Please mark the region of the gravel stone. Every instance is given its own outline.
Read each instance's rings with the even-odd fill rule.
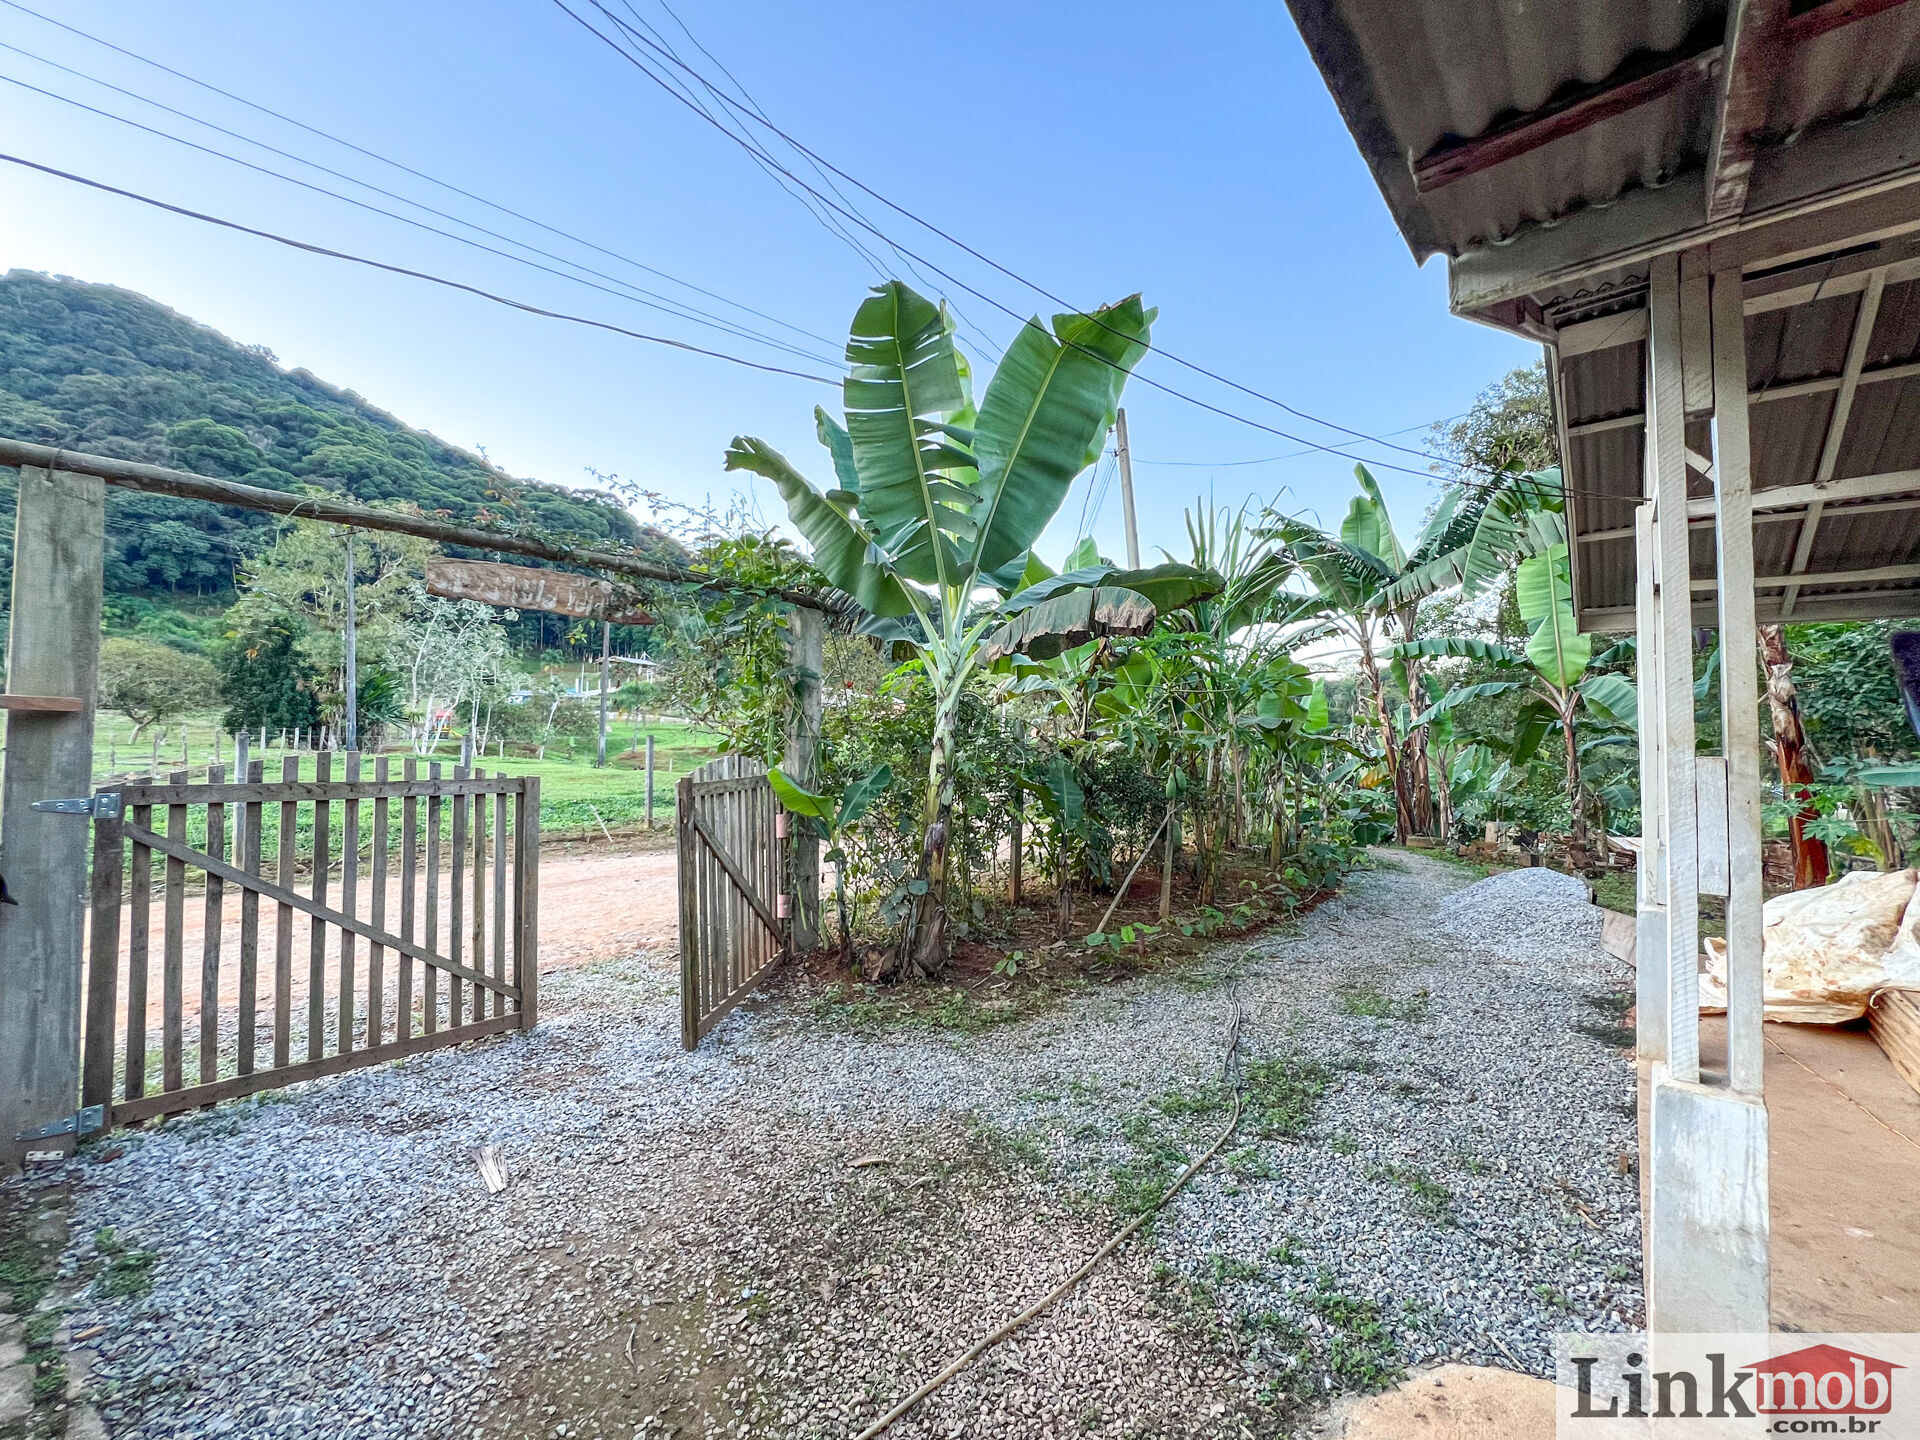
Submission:
[[[1189,1156],[1213,1141],[1225,1115],[1171,1104],[1217,1084],[1229,1019],[1240,1010],[1243,1059],[1320,1069],[1328,1088],[1295,1138],[1237,1137],[1153,1226],[1032,1327],[988,1355],[892,1432],[895,1438],[1273,1434],[1326,1377],[1283,1367],[1276,1334],[1327,1338],[1325,1294],[1374,1306],[1394,1364],[1456,1359],[1548,1372],[1554,1330],[1629,1327],[1640,1317],[1632,1064],[1600,1034],[1624,975],[1601,954],[1583,883],[1535,869],[1466,885],[1460,868],[1395,854],[1289,929],[1218,948],[1198,965],[1083,995],[1033,1019],[974,1034],[839,1031],[814,1018],[792,979],[730,1018],[694,1055],[680,1049],[673,957],[656,953],[544,978],[541,1029],[335,1078],[93,1143],[66,1169],[76,1222],[64,1269],[77,1282],[102,1265],[95,1231],[156,1254],[147,1295],[82,1290],[71,1327],[105,1326],[90,1363],[100,1413],[115,1440],[199,1437],[492,1437],[847,1436],[1069,1272],[1112,1232],[1115,1172],[1138,1160],[1143,1125]],[[488,1197],[467,1152],[500,1145],[513,1183]]]

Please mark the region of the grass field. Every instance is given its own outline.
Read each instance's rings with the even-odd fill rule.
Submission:
[[[576,758],[488,757],[478,765],[490,774],[537,775],[542,781],[541,827],[544,837],[600,835],[602,825],[616,833],[641,827],[646,816],[644,759],[616,757],[605,770],[591,765],[591,746],[581,746]],[[209,714],[174,723],[159,748],[157,765],[151,735],[134,744],[132,724],[123,717],[104,713],[97,718],[94,751],[94,783],[150,773],[163,777],[183,768],[200,781],[210,763],[233,764],[232,737],[227,735],[216,755],[217,716]],[[718,754],[719,734],[676,722],[662,721],[638,728],[642,738],[651,733],[655,742],[655,827],[671,823],[675,781]],[[264,753],[255,748],[252,758],[264,761],[267,778],[279,779],[286,752],[271,744]],[[611,747],[631,744],[636,730],[631,721],[617,721],[611,728]],[[437,761],[449,767],[459,759],[457,742],[420,761]],[[314,775],[314,756],[301,753],[298,778],[310,781]],[[388,751],[386,757],[395,775],[412,752]],[[267,819],[262,835],[270,850],[276,839],[275,820]],[[191,829],[197,844],[201,817],[196,813]],[[333,765],[334,779],[343,776],[338,756]],[[370,758],[362,774],[371,779]],[[0,738],[4,738],[4,719],[0,717]],[[304,854],[308,835],[300,838]]]

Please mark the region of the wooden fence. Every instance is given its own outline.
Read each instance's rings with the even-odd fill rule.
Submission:
[[[690,1051],[785,953],[787,924],[783,858],[777,803],[764,766],[737,755],[725,755],[683,778],[676,788],[683,1044]]]
[[[397,779],[387,758],[374,759],[368,780],[359,754],[345,754],[343,779],[332,779],[333,755],[321,752],[311,782],[298,779],[299,756],[286,757],[280,781],[266,781],[259,761],[237,782],[213,766],[205,783],[136,781],[97,791],[82,1083],[82,1106],[101,1106],[108,1125],[132,1122],[512,1029],[531,1029],[537,1016],[538,780],[433,764],[407,759]]]

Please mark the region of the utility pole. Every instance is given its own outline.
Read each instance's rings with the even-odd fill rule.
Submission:
[[[349,527],[345,532],[345,616],[344,639],[344,729],[345,749],[350,753],[359,750],[357,703],[357,656],[354,534]]]
[[[610,622],[602,620],[602,650],[600,660],[599,717],[596,765],[604,769],[607,763],[607,742],[609,713]]]
[[[1138,538],[1127,423],[1125,409],[1121,408],[1116,411],[1116,431],[1117,451],[1123,506],[1127,560],[1130,569],[1139,569],[1141,564]]]

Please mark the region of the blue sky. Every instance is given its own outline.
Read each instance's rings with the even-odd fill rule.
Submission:
[[[1020,275],[1088,308],[1138,289],[1159,309],[1158,345],[1342,426],[1383,435],[1462,411],[1479,389],[1538,349],[1447,315],[1443,265],[1414,266],[1282,4],[1008,3],[776,4],[769,0],[680,0],[675,11],[778,125],[836,165]],[[618,253],[616,260],[529,227],[0,5],[0,41],[831,356],[875,270],[720,135],[546,0],[278,3],[26,0],[45,13]],[[361,394],[412,424],[487,453],[514,473],[582,485],[591,466],[695,503],[745,483],[720,471],[720,453],[737,432],[768,439],[820,480],[830,470],[812,435],[812,406],[838,400],[828,388],[516,312],[430,285],[288,250],[0,164],[0,269],[24,267],[129,287]],[[18,88],[0,84],[5,151],[272,231],[454,278],[531,302],[811,371],[821,368],[299,189]],[[1180,512],[1200,494],[1225,505],[1288,488],[1285,504],[1335,521],[1352,491],[1351,462],[1321,453],[1264,464],[1226,464],[1305,448],[1135,383],[1128,394],[1143,547],[1185,551]],[[0,49],[0,72],[396,210],[406,208],[8,51]],[[881,231],[1021,315],[1058,308],[840,182]],[[1325,443],[1347,438],[1153,357],[1140,373],[1258,421]],[[1013,318],[927,271],[925,289],[956,301],[978,370],[1016,327]],[[834,342],[828,347],[630,268],[631,258]],[[1405,532],[1427,500],[1422,479],[1378,469]],[[1109,484],[1090,527],[1109,554],[1121,551],[1118,488]],[[1056,553],[1076,538],[1090,487],[1082,483],[1047,536]],[[636,11],[714,76],[656,0],[633,0]],[[1360,451],[1420,469],[1414,457],[1362,445]],[[778,495],[760,485],[761,513],[779,519]],[[569,1],[607,32],[614,28],[587,0]],[[904,265],[863,234],[896,274]]]

